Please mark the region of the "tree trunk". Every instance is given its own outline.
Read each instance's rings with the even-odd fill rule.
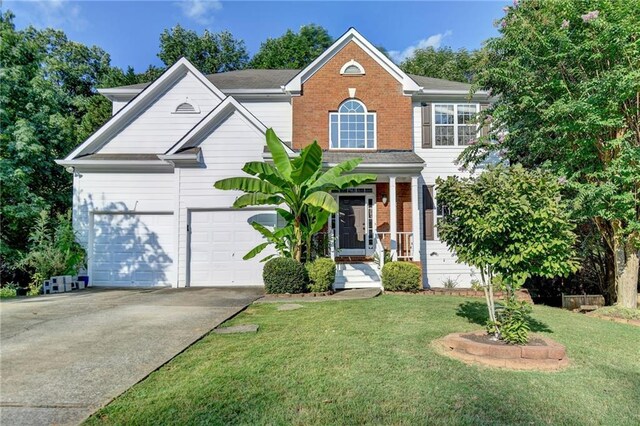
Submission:
[[[637,307],[638,283],[640,264],[640,260],[639,251],[629,243],[625,245],[621,244],[615,244],[615,259],[616,277],[617,305],[622,307],[635,309]]]

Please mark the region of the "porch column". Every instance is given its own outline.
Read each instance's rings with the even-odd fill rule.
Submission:
[[[420,253],[419,253],[421,237],[420,228],[420,208],[418,186],[418,176],[413,176],[411,179],[411,197],[412,219],[412,256],[414,261],[420,261]]]
[[[397,260],[397,217],[396,194],[396,176],[389,176],[389,195],[390,217],[390,245],[391,255],[393,260]]]

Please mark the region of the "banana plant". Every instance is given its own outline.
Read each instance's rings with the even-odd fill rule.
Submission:
[[[246,163],[242,169],[248,176],[227,178],[215,182],[214,187],[221,190],[235,190],[244,192],[232,205],[236,208],[267,205],[281,206],[276,210],[292,231],[290,256],[301,262],[304,245],[309,253],[311,236],[322,229],[327,222],[330,215],[338,211],[338,205],[330,192],[376,181],[376,174],[352,173],[362,159],[351,159],[340,163],[326,170],[322,169],[322,150],[316,141],[302,149],[296,158],[289,158],[283,144],[271,128],[266,131],[266,142],[274,163],[253,161]],[[271,244],[269,237],[266,242],[261,244],[248,253],[249,258],[255,256]],[[265,236],[264,230],[258,230]],[[287,254],[279,250],[282,256]]]

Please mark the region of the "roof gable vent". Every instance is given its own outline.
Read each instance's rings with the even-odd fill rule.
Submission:
[[[184,102],[180,103],[175,109],[173,112],[175,114],[195,114],[200,113],[200,110],[196,104],[191,101],[187,98],[186,98]]]

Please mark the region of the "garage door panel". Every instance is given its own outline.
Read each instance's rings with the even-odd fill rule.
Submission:
[[[262,285],[262,269],[265,264],[258,262],[265,256],[274,252],[269,247],[255,258],[247,261],[243,260],[243,256],[256,246],[264,241],[260,233],[251,226],[251,222],[256,221],[266,226],[273,226],[276,221],[276,212],[249,210],[223,210],[219,211],[195,211],[190,214],[191,223],[190,248],[190,286],[245,285]]]
[[[116,286],[162,286],[171,285],[175,278],[173,257],[174,253],[174,217],[170,214],[94,214],[92,257],[91,261],[92,269],[92,280],[95,285]]]

